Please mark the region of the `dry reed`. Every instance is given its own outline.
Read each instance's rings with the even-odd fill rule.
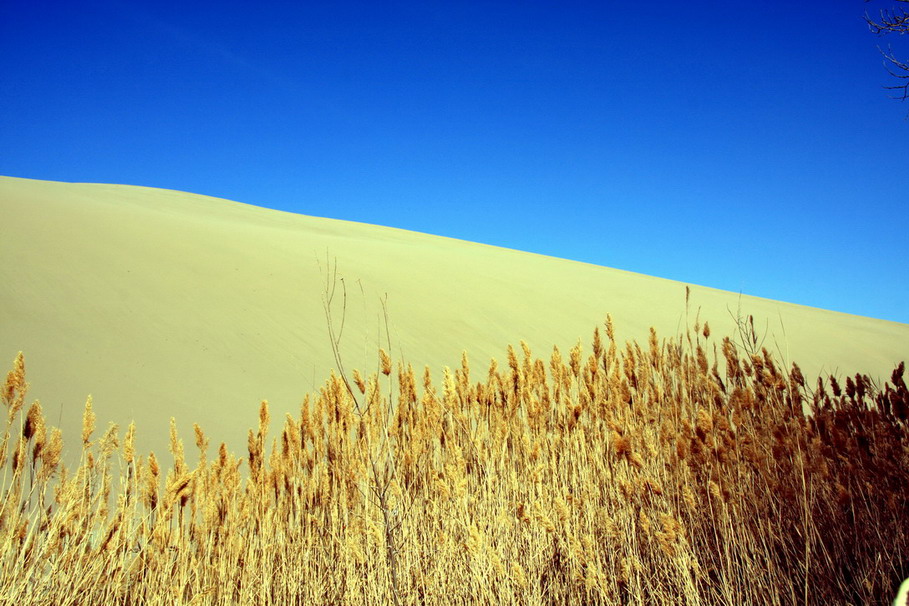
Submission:
[[[131,424],[121,445],[115,425],[96,440],[91,398],[85,405],[81,462],[71,471],[61,464],[61,432],[47,427],[39,403],[26,409],[25,358],[17,356],[2,393],[8,417],[0,454],[0,603],[5,604],[630,604],[867,604],[887,601],[909,569],[909,442],[907,434],[908,393],[901,364],[880,388],[867,377],[821,378],[812,386],[795,364],[788,372],[755,339],[715,341],[706,323],[680,338],[617,345],[611,320],[594,332],[589,354],[578,343],[566,358],[555,348],[547,359],[536,358],[526,344],[507,350],[504,367],[494,362],[478,381],[465,354],[458,369],[445,371],[441,387],[380,351],[377,374],[354,373],[357,397],[344,376],[331,375],[319,392],[305,399],[298,416],[286,415],[277,437],[269,438],[271,420],[268,402],[261,402],[257,428],[249,431],[247,456],[240,460],[221,444],[215,459],[208,459],[209,436],[194,425],[197,461],[190,464],[175,424],[171,425],[171,461],[165,470],[154,453],[136,454]]]

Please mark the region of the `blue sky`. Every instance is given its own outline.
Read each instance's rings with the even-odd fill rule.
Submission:
[[[265,2],[60,2],[3,0],[0,11],[0,174],[51,180],[121,183],[178,189],[307,214],[387,225],[553,255],[734,291],[909,323],[909,297],[906,175],[909,161],[909,104],[890,100],[883,86],[892,83],[876,46],[889,44],[909,58],[906,41],[871,36],[862,14],[893,5],[889,1],[721,2]]]

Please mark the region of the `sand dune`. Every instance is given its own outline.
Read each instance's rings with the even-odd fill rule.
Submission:
[[[548,357],[553,343],[567,349],[612,313],[620,340],[645,337],[651,325],[663,336],[675,335],[686,321],[685,284],[608,268],[390,228],[291,214],[199,195],[132,186],[57,183],[4,177],[0,179],[0,362],[8,367],[19,350],[25,351],[33,398],[40,398],[50,423],[62,426],[71,443],[77,439],[85,397],[92,393],[99,422],[138,423],[137,447],[165,451],[169,417],[174,416],[187,443],[193,421],[240,453],[261,399],[271,401],[274,419],[296,410],[303,395],[318,388],[334,364],[321,300],[332,264],[348,292],[342,351],[347,368],[375,369],[377,348],[386,338],[380,298],[387,297],[392,354],[418,367],[456,365],[465,349],[476,367],[486,367],[490,357],[503,358],[505,346],[524,338],[539,356]],[[717,335],[730,334],[734,326],[729,310],[754,315],[766,346],[799,363],[808,377],[821,372],[859,372],[886,379],[896,362],[909,358],[909,325],[883,321],[691,286],[690,320],[698,309]],[[334,301],[340,317],[340,289]]]

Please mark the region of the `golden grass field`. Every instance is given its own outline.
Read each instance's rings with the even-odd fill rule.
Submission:
[[[909,570],[909,446],[906,439],[909,396],[899,362],[909,357],[909,326],[755,298],[589,265],[386,228],[294,215],[178,192],[121,186],[68,184],[1,178],[0,353],[12,364],[2,395],[8,418],[0,456],[0,604],[469,604],[885,604]]]
[[[0,595],[4,604],[880,604],[908,571],[909,445],[906,438],[909,397],[901,365],[882,388],[859,375],[839,382],[807,382],[797,366],[784,370],[767,351],[749,351],[750,343],[714,338],[706,322],[681,338],[618,347],[610,323],[593,333],[593,344],[539,358],[526,346],[508,349],[503,364],[473,369],[467,357],[437,385],[379,351],[380,373],[332,377],[293,414],[272,421],[268,404],[263,401],[243,459],[214,444],[199,425],[194,425],[189,453],[172,420],[169,456],[139,455],[134,447],[137,426],[98,431],[90,401],[84,409],[80,465],[67,470],[60,465],[61,433],[48,427],[39,403],[26,407],[24,360],[18,356],[2,393],[8,421],[2,450]]]

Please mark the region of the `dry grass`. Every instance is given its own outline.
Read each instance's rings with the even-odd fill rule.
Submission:
[[[863,376],[807,382],[796,365],[786,371],[768,351],[754,351],[753,340],[715,340],[705,324],[676,339],[618,345],[609,320],[588,348],[536,358],[526,345],[508,349],[505,363],[477,373],[464,357],[460,368],[445,371],[441,385],[380,353],[376,375],[330,376],[318,393],[306,398],[298,415],[273,421],[264,401],[244,460],[220,448],[211,453],[209,438],[195,425],[193,454],[188,454],[174,426],[166,465],[155,454],[137,455],[132,444],[136,428],[96,430],[90,400],[85,408],[81,464],[67,471],[60,462],[61,432],[46,426],[39,403],[26,408],[25,366],[20,354],[1,394],[8,415],[0,457],[0,601],[4,604],[500,604],[872,604],[888,600],[909,570],[909,441],[906,434],[909,397],[901,365],[882,388]]]

